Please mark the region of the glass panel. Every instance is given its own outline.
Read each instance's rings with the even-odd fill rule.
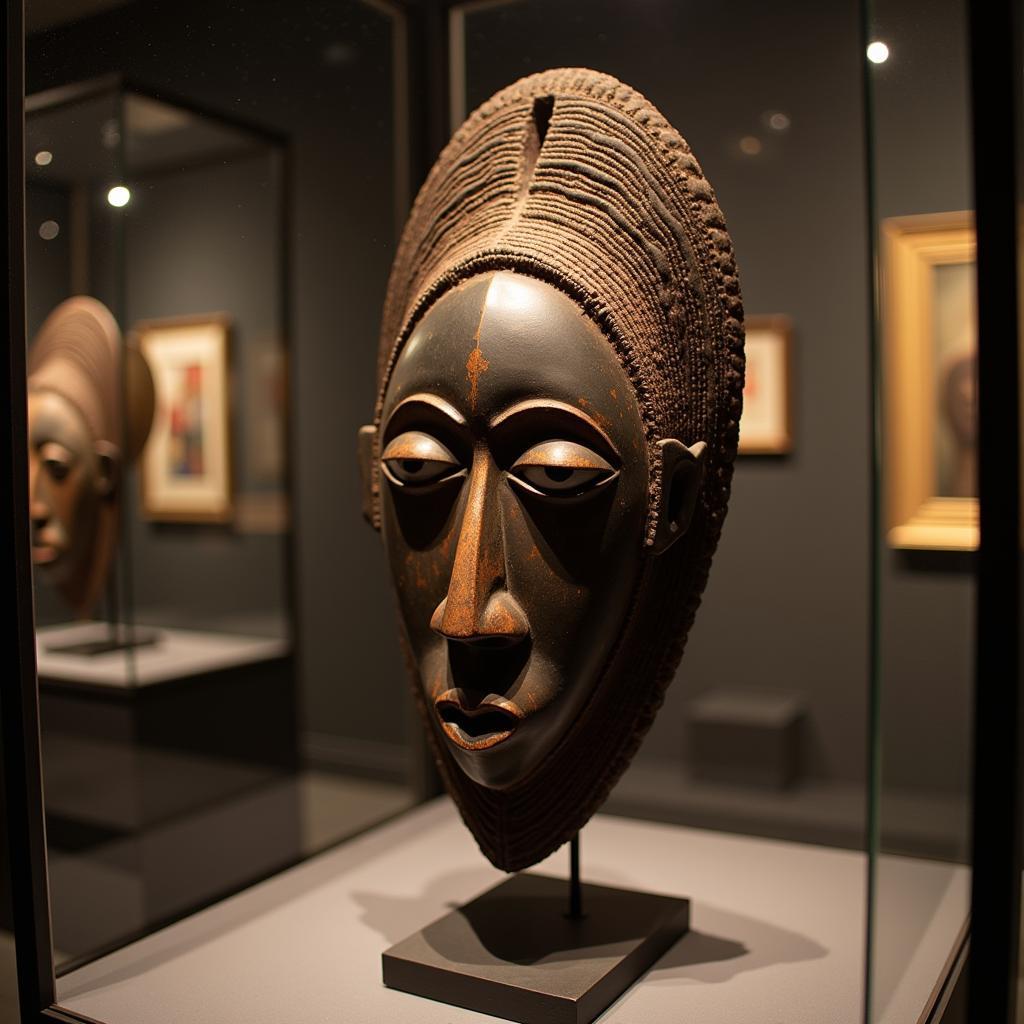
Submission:
[[[372,409],[376,324],[393,248],[397,185],[392,84],[395,23],[384,11],[359,3],[304,4],[283,25],[277,9],[153,2],[64,16],[30,0],[26,14],[29,340],[53,336],[28,384],[76,425],[90,487],[58,509],[59,485],[76,480],[50,436],[37,438],[35,551],[41,717],[55,957],[60,974],[295,862],[409,806],[414,799],[404,683],[380,553],[359,517],[354,448],[356,429]],[[76,590],[61,573],[60,527],[79,541],[92,583]],[[60,306],[73,296],[89,296],[86,305]]]
[[[960,970],[970,898],[969,842],[975,577],[973,553],[977,545],[976,432],[976,315],[965,7],[955,2],[922,5],[911,0],[872,0],[868,20],[869,132],[872,209],[879,283],[878,351],[881,454],[877,483],[879,529],[875,554],[878,586],[879,672],[875,681],[878,722],[875,755],[877,765],[871,918],[871,1021],[918,1019],[910,993],[922,984],[933,988],[938,999],[946,970]]]

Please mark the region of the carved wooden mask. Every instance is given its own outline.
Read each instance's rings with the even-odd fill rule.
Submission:
[[[500,92],[471,115],[442,154],[415,202],[392,270],[381,332],[378,398],[374,421],[360,433],[365,513],[383,535],[397,596],[415,697],[445,782],[486,857],[513,871],[542,859],[582,828],[629,764],[676,669],[705,584],[726,509],[738,436],[743,370],[742,308],[731,243],[712,190],[683,139],[641,95],[608,76],[582,69],[562,69],[531,76]]]

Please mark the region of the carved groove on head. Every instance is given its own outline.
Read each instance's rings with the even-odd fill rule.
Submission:
[[[535,169],[544,145],[554,108],[554,97],[550,95],[541,95],[534,99],[531,116],[524,133],[522,164],[519,174],[519,190],[518,201],[520,205],[527,196],[534,176]]]

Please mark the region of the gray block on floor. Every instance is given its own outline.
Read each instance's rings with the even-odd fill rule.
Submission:
[[[694,777],[705,781],[722,782],[776,789],[786,788],[797,781],[801,772],[800,756],[801,726],[804,715],[804,703],[798,695],[729,690],[714,690],[699,696],[690,703],[687,720],[691,768]]]

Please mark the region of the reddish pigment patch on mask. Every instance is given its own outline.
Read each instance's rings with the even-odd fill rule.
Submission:
[[[479,378],[489,367],[489,363],[483,355],[478,342],[468,357],[466,365],[467,375],[470,385],[469,400],[471,408],[475,411],[478,397]]]

